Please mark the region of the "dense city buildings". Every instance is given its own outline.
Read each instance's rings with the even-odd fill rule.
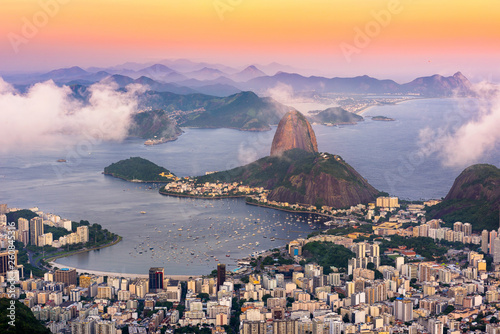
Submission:
[[[500,330],[496,320],[499,316],[500,296],[498,281],[500,274],[500,241],[497,230],[473,231],[471,225],[465,222],[446,224],[442,220],[424,218],[424,207],[419,204],[402,205],[394,199],[384,200],[375,203],[347,208],[334,220],[324,222],[330,230],[317,231],[305,238],[289,240],[286,247],[278,246],[274,249],[256,251],[246,258],[237,260],[238,268],[228,271],[226,263],[219,263],[211,275],[179,278],[167,275],[163,267],[153,267],[142,275],[97,275],[66,268],[51,270],[38,279],[18,265],[15,294],[32,311],[34,316],[54,333],[173,333],[180,328],[206,327],[213,333],[323,333],[435,333],[439,334],[467,332],[479,328],[492,333]],[[351,253],[336,266],[321,264],[311,260],[311,248],[320,246],[342,248]],[[88,239],[88,226],[81,226],[71,233],[82,242]],[[6,271],[7,250],[0,253],[0,270]],[[19,219],[16,238],[23,238],[19,231],[26,231],[27,222]],[[53,218],[46,223],[65,224]],[[37,235],[41,243],[46,233]],[[35,235],[42,230],[34,225]]]

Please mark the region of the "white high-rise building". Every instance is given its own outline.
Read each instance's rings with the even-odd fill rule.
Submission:
[[[443,334],[443,323],[440,321],[436,319],[430,319],[428,323],[428,329],[431,334]]]
[[[408,322],[413,320],[413,303],[411,300],[405,299],[397,299],[395,302],[394,315],[396,319],[404,322]]]
[[[331,323],[330,321],[329,334],[341,334],[343,330],[344,324],[342,321],[332,321]]]
[[[404,263],[404,257],[400,257],[402,256],[398,257],[395,260],[396,269],[401,273],[401,269]]]
[[[496,263],[500,263],[500,238],[496,237],[493,241],[492,246],[493,244],[493,254],[492,252],[493,258],[493,262]]]
[[[472,234],[472,227],[470,223],[464,223],[462,227],[462,231],[463,231],[465,236],[471,236]]]
[[[488,252],[488,240],[489,234],[487,230],[483,230],[481,234],[481,249],[486,255]]]
[[[76,233],[78,234],[79,240],[82,243],[87,243],[89,240],[89,231],[88,226],[80,226],[79,228],[78,226]]]
[[[494,252],[494,247],[493,242],[494,240],[497,236],[497,232],[496,230],[492,230],[491,232],[490,230],[489,243],[489,254],[493,254]]]

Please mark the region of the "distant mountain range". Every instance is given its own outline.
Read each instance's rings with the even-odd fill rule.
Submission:
[[[271,64],[266,66],[252,65],[240,70],[219,64],[198,63],[187,60],[166,61],[153,64],[142,65],[135,63],[129,63],[118,66],[105,68],[90,68],[86,70],[76,66],[69,68],[60,69],[40,74],[6,75],[4,79],[13,84],[23,87],[38,82],[52,80],[58,84],[70,84],[89,85],[102,80],[112,80],[121,84],[136,82],[145,84],[155,91],[166,91],[181,94],[203,93],[218,96],[227,96],[242,91],[252,91],[260,95],[266,95],[269,90],[281,84],[287,85],[296,93],[312,91],[319,93],[358,94],[414,94],[426,97],[467,96],[473,96],[472,86],[468,79],[460,72],[448,77],[437,75],[417,78],[410,82],[401,84],[389,79],[380,80],[366,75],[351,78],[312,76],[307,77],[297,73],[292,68],[277,64]],[[273,69],[282,69],[276,73]]]
[[[157,63],[147,64],[128,63],[113,67],[83,69],[77,66],[38,74],[5,76],[5,80],[15,85],[23,93],[34,83],[52,80],[57,84],[70,86],[74,97],[84,102],[88,100],[90,93],[88,87],[96,82],[115,85],[120,90],[131,84],[139,84],[146,87],[146,91],[139,96],[139,109],[146,112],[133,119],[131,135],[153,140],[167,141],[176,139],[181,132],[177,126],[209,128],[232,128],[241,130],[258,131],[269,130],[271,125],[276,125],[284,114],[293,109],[280,103],[269,97],[269,90],[281,85],[285,85],[298,95],[333,93],[338,94],[413,94],[426,97],[473,96],[472,86],[468,79],[459,72],[450,77],[438,75],[418,78],[408,83],[399,84],[392,80],[381,80],[364,75],[352,78],[329,78],[317,76],[306,77],[299,74],[280,71],[271,76],[256,65],[251,65],[241,70],[218,64],[198,63],[188,60],[168,60]],[[331,108],[309,115],[311,122],[326,124],[354,123],[362,120],[362,117],[348,112],[341,108]],[[267,72],[277,69],[294,70],[284,66],[274,63],[264,67]]]
[[[202,94],[180,94],[150,90],[145,92],[138,97],[139,109],[144,111],[134,116],[130,135],[146,139],[163,138],[167,141],[176,139],[181,132],[176,126],[204,128],[229,128],[250,131],[261,131],[270,130],[272,125],[276,125],[284,114],[293,109],[278,102],[268,97],[260,97],[252,92],[241,92],[225,97],[219,97]],[[90,94],[87,86],[71,85],[73,97],[84,102],[88,100]],[[126,85],[129,80],[119,77],[119,85]]]

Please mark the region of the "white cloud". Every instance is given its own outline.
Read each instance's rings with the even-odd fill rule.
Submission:
[[[18,92],[10,85],[0,78],[0,151],[7,151],[28,149],[43,146],[59,145],[62,140],[65,145],[78,143],[81,139],[90,137],[101,140],[123,140],[127,135],[131,120],[131,115],[137,111],[136,95],[143,87],[135,85],[127,87],[126,91],[117,91],[115,86],[98,83],[89,88],[90,95],[88,103],[83,103],[72,97],[72,91],[68,86],[59,87],[51,81],[36,84],[23,94]]]
[[[475,90],[478,95],[476,107],[462,106],[461,111],[455,115],[455,119],[463,115],[463,119],[473,109],[477,109],[477,115],[465,121],[455,129],[447,124],[438,130],[424,129],[420,132],[420,142],[421,152],[427,155],[437,153],[441,159],[443,165],[450,167],[464,167],[476,163],[480,163],[483,157],[500,143],[500,89],[490,84],[482,83],[475,86]]]

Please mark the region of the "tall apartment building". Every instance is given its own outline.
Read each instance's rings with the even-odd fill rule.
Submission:
[[[71,285],[77,285],[77,274],[75,269],[62,268],[62,269],[57,269],[54,275],[54,281],[56,282],[60,282],[65,283],[66,286]]]
[[[159,289],[163,289],[164,268],[160,267],[151,267],[149,271],[149,291],[151,292],[155,292]]]
[[[35,217],[30,220],[30,229],[29,227],[30,233],[30,244],[38,246],[38,236],[44,234],[43,223],[43,221],[41,217]]]
[[[82,243],[87,243],[89,240],[89,230],[88,226],[79,226],[76,232],[79,238],[79,241]]]
[[[379,207],[391,208],[395,208],[399,207],[398,200],[398,198],[396,197],[378,197],[376,200],[376,206]]]
[[[481,234],[481,249],[486,255],[488,252],[488,240],[489,234],[487,230],[483,230]]]
[[[250,321],[244,320],[241,325],[241,331],[239,331],[243,334],[267,334],[266,326],[266,322],[264,321]]]
[[[472,234],[472,227],[470,223],[464,223],[462,227],[462,232],[464,232],[464,235],[467,236],[471,236]]]
[[[9,265],[9,253],[6,249],[5,251],[0,252],[0,276],[6,276],[8,271],[12,270],[11,269]],[[17,258],[18,252],[16,249],[14,252],[14,262],[16,269],[17,267]]]
[[[222,286],[224,284],[226,276],[226,268],[225,264],[219,263],[217,266],[217,291],[219,291],[221,285]]]
[[[394,315],[396,319],[404,322],[408,322],[413,320],[413,303],[411,300],[405,299],[397,299],[395,302]]]
[[[111,321],[101,320],[102,321],[97,321],[95,325],[95,333],[98,334],[116,334],[116,330],[115,323]]]

